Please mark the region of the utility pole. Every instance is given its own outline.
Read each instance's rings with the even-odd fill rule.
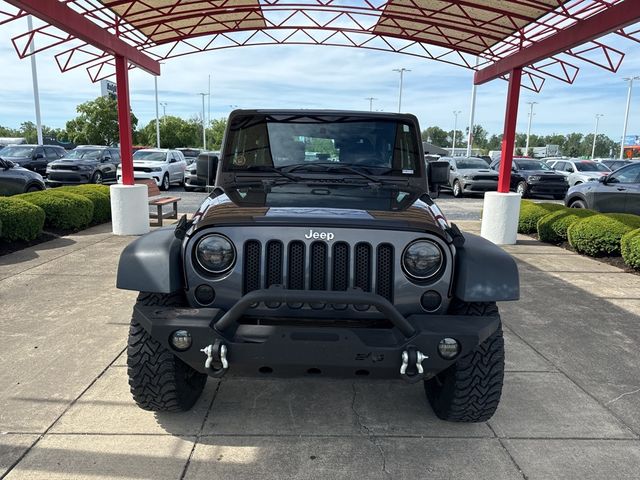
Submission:
[[[398,113],[402,112],[401,111],[402,102],[403,84],[403,78],[404,72],[411,72],[411,69],[401,68],[399,69],[393,69],[393,71],[401,73],[400,74],[399,92],[398,109]]]
[[[37,141],[39,145],[43,145],[43,137],[40,106],[38,81],[37,70],[35,51],[35,35],[29,43],[30,58],[32,75],[32,80],[33,88],[36,119],[37,137]],[[30,33],[33,29],[32,16],[28,14],[27,19],[28,29]]]
[[[154,75],[155,97],[155,101],[156,123],[156,132],[157,148],[161,148],[160,137],[159,113],[158,94],[158,87],[157,76]]]
[[[534,105],[538,103],[539,102],[527,102],[528,105],[529,103],[530,108],[528,122],[527,135],[526,140],[525,153],[524,151],[525,156],[528,156],[529,146],[530,140],[531,122],[532,124],[533,111]]]
[[[474,121],[476,102],[476,85],[472,78],[472,82],[471,99],[469,121],[468,127],[469,129],[468,134],[467,145],[467,149],[466,156],[470,158],[472,149],[473,139],[473,131]],[[475,65],[478,66],[479,62],[479,57],[476,57]]]
[[[628,92],[625,113],[624,121],[623,130],[621,141],[619,158],[622,160],[624,155],[624,143],[626,135],[630,106],[633,84],[634,80],[640,79],[640,76],[634,76],[622,79],[628,82]]]
[[[453,111],[454,117],[455,118],[454,122],[454,126],[452,144],[452,152],[451,156],[455,156],[455,145],[456,139],[457,121],[458,115],[462,112],[460,111]]]
[[[166,117],[166,106],[168,105],[167,102],[160,102],[160,106],[162,106],[163,110],[163,118]]]
[[[378,100],[378,98],[372,97],[367,97],[364,99],[369,100],[370,110],[371,113],[373,110],[373,102],[374,100]]]
[[[596,114],[595,117],[595,129],[593,141],[591,157],[593,161],[594,157],[595,159],[595,155],[596,139],[597,139],[599,122],[600,117],[604,116],[604,114]]]
[[[205,104],[205,96],[208,96],[208,93],[200,93],[198,94],[202,96],[202,123],[203,145],[203,150],[207,150],[206,143],[206,125]]]

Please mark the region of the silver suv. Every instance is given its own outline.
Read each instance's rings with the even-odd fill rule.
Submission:
[[[566,177],[570,187],[592,181],[597,181],[601,177],[610,174],[611,170],[603,164],[591,160],[571,159],[559,160],[547,163],[552,169]]]

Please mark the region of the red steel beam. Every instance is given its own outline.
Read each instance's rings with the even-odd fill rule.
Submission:
[[[132,136],[130,104],[129,99],[128,76],[128,63],[126,58],[118,55],[115,56],[116,72],[118,118],[120,141],[121,164],[122,170],[122,180],[124,185],[134,185],[134,179],[132,153]]]
[[[160,75],[160,64],[147,55],[137,49],[86,18],[81,14],[76,12],[58,0],[7,0],[7,2],[25,11],[89,44],[112,55],[124,57],[137,66],[154,75]]]
[[[498,192],[507,193],[510,191],[511,174],[515,141],[518,105],[521,82],[522,72],[522,68],[516,68],[510,72],[509,80],[509,84],[507,96],[507,100],[501,156],[499,171]]]
[[[573,25],[536,43],[500,60],[493,64],[476,72],[474,78],[474,83],[478,85],[488,82],[506,74],[514,69],[530,65],[604,35],[640,21],[640,0],[624,0],[624,1],[609,7],[601,13],[596,14],[584,20],[579,20]]]

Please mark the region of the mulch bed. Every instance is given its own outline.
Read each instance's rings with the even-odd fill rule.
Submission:
[[[591,257],[587,256],[587,257],[606,264],[619,268],[627,273],[635,274],[636,275],[640,275],[640,271],[634,269],[625,264],[624,260],[619,256],[611,256]],[[577,253],[573,247],[567,242],[563,242],[554,246],[560,247],[572,252]],[[539,241],[538,234],[536,233],[532,233],[527,235],[534,239]]]

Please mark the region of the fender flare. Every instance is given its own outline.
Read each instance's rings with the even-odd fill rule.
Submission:
[[[181,256],[181,241],[174,236],[175,226],[158,229],[144,235],[130,243],[123,251],[120,257],[117,274],[116,288],[144,292],[165,293],[171,293],[184,288],[183,262]]]
[[[455,284],[453,290],[455,297],[466,302],[489,302],[519,300],[519,275],[517,265],[514,259],[502,249],[488,240],[476,235],[464,233],[465,241],[464,245],[456,249],[455,272],[454,280]]]

